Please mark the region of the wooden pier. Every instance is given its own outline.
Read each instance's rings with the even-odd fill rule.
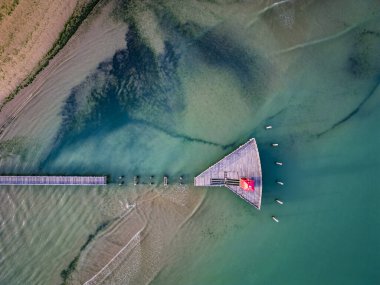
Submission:
[[[252,138],[246,143],[194,178],[194,186],[224,186],[243,199],[258,209],[261,209],[262,187],[262,174],[259,154],[256,142],[254,138]],[[242,178],[254,179],[254,191],[247,191],[242,189],[236,181],[238,181]]]
[[[0,176],[0,185],[103,185],[107,184],[107,176]]]

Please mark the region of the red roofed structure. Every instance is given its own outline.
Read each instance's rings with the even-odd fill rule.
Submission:
[[[252,179],[244,178],[240,178],[240,185],[239,183],[240,188],[241,188],[245,191],[252,192],[256,189],[254,189],[255,181]]]

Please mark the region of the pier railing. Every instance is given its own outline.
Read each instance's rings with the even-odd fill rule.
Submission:
[[[103,185],[107,184],[107,176],[0,176],[0,185]]]

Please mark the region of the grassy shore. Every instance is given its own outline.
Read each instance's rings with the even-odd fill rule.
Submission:
[[[14,99],[19,92],[33,82],[36,77],[49,63],[52,58],[66,45],[69,40],[78,29],[83,22],[94,9],[98,3],[103,0],[90,0],[85,4],[80,4],[76,7],[74,12],[65,25],[57,40],[55,42],[52,47],[38,64],[36,68],[0,103],[0,112],[3,108],[3,107],[13,99]]]

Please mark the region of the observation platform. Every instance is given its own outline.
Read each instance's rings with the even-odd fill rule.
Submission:
[[[241,198],[258,209],[261,209],[262,187],[262,177],[261,164],[258,150],[255,138],[253,138],[231,153],[210,167],[194,178],[194,186],[221,187],[226,187]],[[241,183],[242,179],[254,180],[254,190],[250,189],[243,189]]]

